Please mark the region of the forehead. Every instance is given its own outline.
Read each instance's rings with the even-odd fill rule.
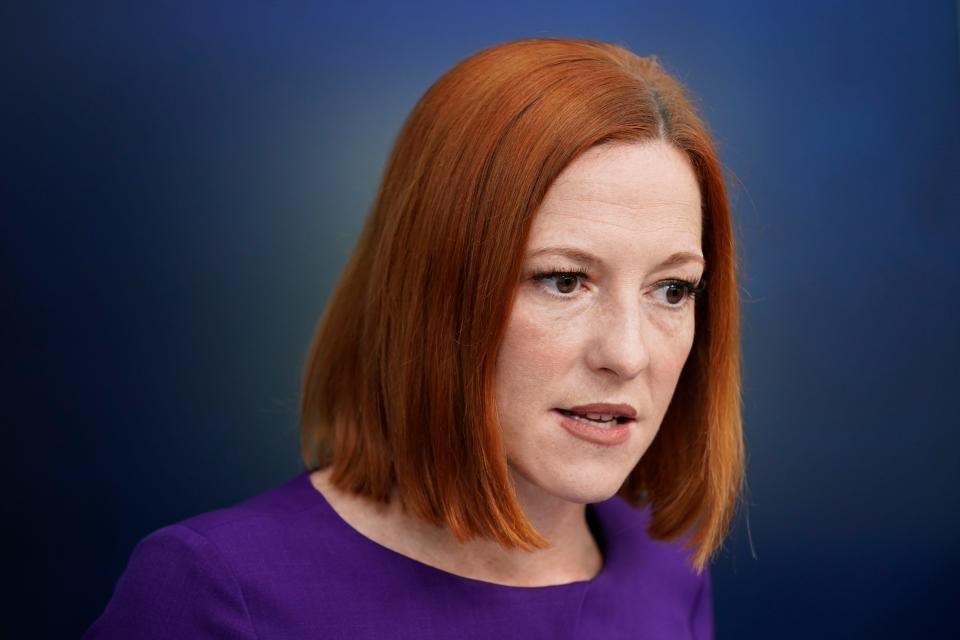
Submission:
[[[701,199],[696,177],[685,154],[668,143],[654,142],[603,145],[589,149],[570,164],[550,187],[532,224],[530,245],[558,240],[580,240],[586,244],[619,239],[619,244],[647,245],[668,242],[672,245],[663,249],[670,252],[678,242],[686,249],[699,248],[701,229]]]

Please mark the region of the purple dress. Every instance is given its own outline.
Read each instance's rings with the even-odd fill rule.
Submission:
[[[543,587],[506,586],[455,575],[390,550],[353,529],[312,485],[306,470],[285,483],[234,506],[205,513],[157,530],[138,542],[106,608],[83,637],[91,640],[106,638],[364,639],[503,638],[594,638],[705,639],[713,637],[712,600],[709,569],[698,576],[687,564],[679,542],[655,542],[646,535],[647,510],[637,511],[619,497],[587,505],[587,518],[605,560],[601,572],[590,580]]]

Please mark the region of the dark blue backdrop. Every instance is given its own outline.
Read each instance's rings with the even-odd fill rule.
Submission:
[[[960,438],[954,402],[959,391],[960,83],[956,4],[949,2],[768,3],[486,2],[475,6],[383,2],[359,7],[264,3],[69,3],[2,8],[2,207],[0,247],[4,333],[3,404],[10,475],[5,521],[15,537],[8,583],[16,586],[5,637],[77,636],[101,612],[136,540],[164,524],[240,500],[282,482],[298,471],[297,400],[301,367],[315,321],[361,226],[392,141],[405,115],[431,82],[458,59],[495,42],[527,36],[580,36],[616,41],[641,54],[656,53],[697,95],[729,172],[744,269],[744,404],[750,490],[746,513],[713,569],[718,638],[900,637],[944,634],[960,597]]]

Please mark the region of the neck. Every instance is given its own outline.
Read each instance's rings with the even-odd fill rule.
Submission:
[[[343,520],[362,535],[400,554],[455,575],[504,585],[530,587],[555,585],[591,579],[599,572],[603,559],[586,521],[585,505],[571,502],[549,495],[525,480],[511,469],[520,504],[531,523],[550,543],[550,548],[529,552],[518,549],[506,550],[494,541],[476,538],[460,544],[446,528],[436,527],[404,512],[395,495],[387,507],[375,504],[367,499],[343,492],[329,484],[329,468],[311,473],[311,483],[326,499]]]
[[[591,579],[599,572],[602,564],[602,556],[586,521],[586,506],[551,495],[529,482],[511,468],[511,472],[519,503],[531,524],[552,545],[548,548],[531,552],[518,549],[506,550],[494,541],[476,539],[460,544],[448,530],[435,527],[417,519],[396,513],[402,528],[412,532],[419,541],[418,550],[433,559],[439,567],[456,574],[495,583],[519,586],[544,586]]]

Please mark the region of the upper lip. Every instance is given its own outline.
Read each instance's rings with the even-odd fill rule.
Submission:
[[[585,414],[589,413],[593,414],[610,415],[620,417],[624,417],[634,419],[637,417],[637,411],[633,406],[626,404],[593,403],[593,404],[580,405],[563,409],[574,413]]]

